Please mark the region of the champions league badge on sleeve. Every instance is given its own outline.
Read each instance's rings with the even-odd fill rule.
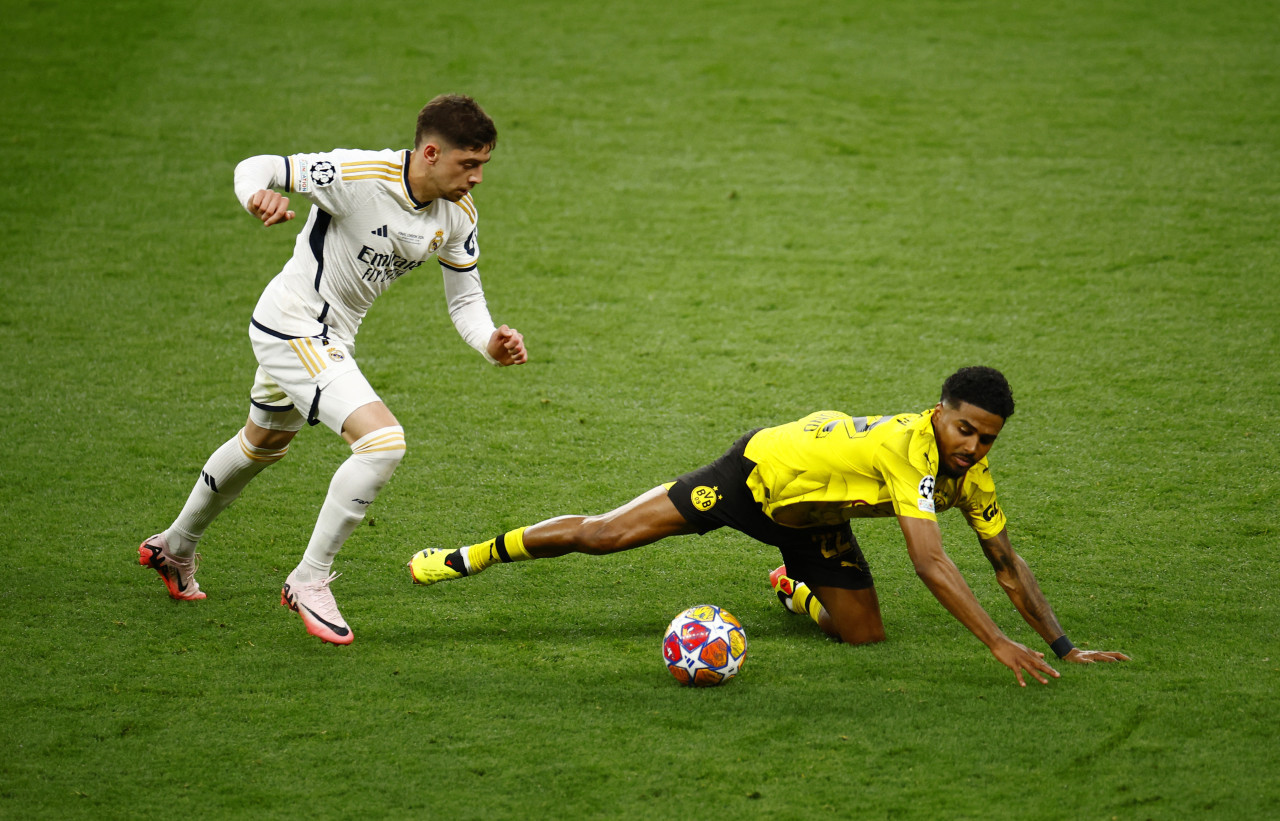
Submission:
[[[918,507],[922,512],[935,513],[935,508],[934,497],[935,477],[931,475],[925,475],[921,480],[918,486],[919,499],[918,502]]]
[[[312,165],[309,172],[310,177],[317,187],[322,187],[330,184],[336,179],[336,170],[333,164],[327,161],[319,161]]]

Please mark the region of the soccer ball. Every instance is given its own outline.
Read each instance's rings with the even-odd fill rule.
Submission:
[[[738,674],[746,654],[747,642],[745,632],[740,622],[728,612],[715,605],[698,605],[687,609],[675,617],[668,627],[663,640],[663,657],[668,669],[680,683],[687,686],[707,687],[721,684]]]

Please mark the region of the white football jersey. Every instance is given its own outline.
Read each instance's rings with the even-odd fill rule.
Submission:
[[[450,314],[459,332],[470,345],[482,353],[494,327],[486,306],[478,272],[477,212],[470,193],[456,203],[441,199],[421,203],[414,198],[408,181],[409,151],[337,149],[331,152],[247,159],[237,170],[236,190],[243,203],[257,189],[274,188],[302,195],[314,204],[298,237],[292,257],[264,291],[253,313],[253,325],[282,337],[337,336],[352,345],[361,322],[375,298],[388,289],[392,283],[436,255],[443,273]],[[271,179],[261,177],[270,168]]]

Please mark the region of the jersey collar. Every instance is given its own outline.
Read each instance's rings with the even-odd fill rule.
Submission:
[[[434,200],[429,200],[425,202],[420,202],[414,197],[409,180],[409,171],[412,154],[412,150],[404,150],[404,160],[402,164],[402,182],[403,190],[407,200],[415,211],[422,211],[430,207]]]

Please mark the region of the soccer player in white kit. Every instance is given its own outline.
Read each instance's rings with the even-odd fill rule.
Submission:
[[[353,454],[335,472],[304,556],[283,584],[281,601],[299,614],[308,632],[330,643],[349,644],[354,638],[330,591],[332,561],[405,454],[404,430],[362,374],[353,355],[355,334],[374,299],[399,278],[435,256],[442,270],[449,313],[461,337],[495,366],[517,365],[528,361],[522,335],[508,326],[494,327],[478,275],[477,212],[471,196],[496,143],[496,126],[475,101],[463,95],[440,95],[420,110],[413,150],[335,150],[327,153],[250,157],[235,169],[235,193],[248,212],[268,227],[295,218],[284,192],[304,195],[313,205],[290,259],[264,291],[254,310],[248,333],[259,365],[251,391],[249,415],[244,427],[210,456],[181,512],[168,529],[145,540],[139,547],[139,563],[157,570],[173,599],[205,599],[194,577],[199,557],[195,550],[207,527],[262,469],[284,457],[295,434],[306,424],[324,423],[347,441]]]

